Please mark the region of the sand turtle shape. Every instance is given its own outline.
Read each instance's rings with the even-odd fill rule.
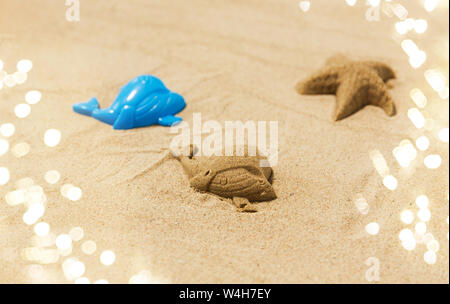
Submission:
[[[276,195],[270,181],[273,173],[272,168],[261,166],[261,161],[268,160],[259,153],[255,156],[249,156],[247,151],[243,156],[196,156],[196,148],[191,146],[189,155],[176,155],[176,157],[181,163],[188,176],[191,187],[198,191],[211,193],[220,197],[231,199],[239,211],[248,212],[256,212],[256,209],[251,202],[269,201],[275,199]]]

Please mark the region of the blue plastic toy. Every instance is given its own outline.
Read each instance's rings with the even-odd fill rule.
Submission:
[[[161,80],[151,75],[142,75],[132,79],[129,83],[122,87],[118,95],[110,107],[105,109],[100,109],[99,104],[96,98],[92,98],[87,102],[74,104],[72,109],[76,112],[83,115],[90,116],[105,123],[112,125],[114,129],[124,130],[158,124],[164,126],[172,126],[182,121],[182,118],[173,116],[185,108],[186,104],[182,96],[167,89]]]

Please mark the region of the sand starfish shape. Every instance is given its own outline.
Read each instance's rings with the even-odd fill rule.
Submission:
[[[296,89],[300,94],[310,95],[319,94],[332,94],[336,95],[336,104],[334,116],[335,121],[343,119],[355,113],[367,105],[371,105],[381,107],[389,117],[396,114],[396,110],[394,102],[388,92],[388,87],[387,82],[396,77],[395,73],[390,66],[381,62],[373,61],[352,61],[341,55],[332,57],[328,60],[324,68],[305,80],[297,84]]]

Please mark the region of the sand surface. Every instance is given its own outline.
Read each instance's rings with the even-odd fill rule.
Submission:
[[[30,145],[30,152],[19,159],[10,151],[0,157],[0,165],[9,169],[11,180],[0,188],[0,283],[35,283],[72,282],[65,278],[62,265],[66,258],[75,257],[85,264],[84,276],[93,281],[105,279],[112,283],[125,283],[145,269],[153,281],[179,283],[366,283],[367,261],[371,257],[379,260],[379,283],[449,283],[448,200],[448,143],[441,142],[437,135],[440,128],[448,127],[448,100],[442,100],[425,81],[424,72],[430,68],[443,67],[448,76],[448,6],[428,14],[417,1],[403,1],[413,18],[426,18],[430,25],[425,35],[410,35],[429,56],[423,68],[413,69],[400,45],[402,37],[394,33],[395,19],[382,15],[378,23],[365,20],[366,5],[361,2],[353,8],[340,1],[314,0],[309,12],[301,12],[296,0],[179,0],[81,1],[81,22],[66,22],[63,0],[27,1],[0,0],[0,56],[7,72],[13,72],[18,59],[30,58],[34,65],[25,84],[0,90],[0,123],[11,122],[16,126],[15,134],[8,139],[10,147],[23,141]],[[192,190],[180,164],[172,159],[162,162],[172,137],[167,128],[156,126],[126,131],[114,131],[110,126],[72,112],[71,105],[96,95],[103,107],[110,105],[122,84],[145,72],[162,79],[169,88],[183,95],[189,105],[180,115],[191,124],[193,113],[200,112],[204,120],[279,121],[279,159],[274,171],[273,185],[278,197],[275,201],[259,204],[259,213],[238,213],[232,205],[215,197]],[[335,96],[299,96],[294,89],[296,83],[318,69],[328,57],[338,52],[357,58],[379,59],[389,64],[399,73],[390,90],[399,114],[390,118],[379,108],[369,106],[341,122],[332,122]],[[45,213],[40,220],[49,223],[54,237],[80,226],[84,232],[83,240],[73,242],[71,253],[63,253],[55,263],[41,264],[26,259],[23,249],[36,246],[37,239],[31,226],[23,222],[24,206],[9,206],[4,196],[15,189],[15,181],[28,176],[44,189],[47,199]],[[425,244],[419,244],[410,252],[403,248],[398,236],[403,228],[413,229],[417,222],[415,198],[423,193],[428,196],[431,215],[427,228],[439,243],[436,264],[430,265],[424,262]],[[391,152],[405,138],[413,142],[422,134],[430,138],[430,148],[418,155],[408,168],[401,168]],[[408,93],[417,86],[428,96],[428,104],[424,112],[435,124],[418,130],[407,116],[408,109],[415,106]],[[393,192],[386,188],[370,157],[372,151],[379,151],[385,158],[391,174],[397,178],[399,187]],[[23,101],[25,93],[33,89],[42,91],[42,100],[31,107],[31,114],[21,120],[14,115],[14,107]],[[60,194],[60,187],[68,182],[82,189],[82,199],[72,202]],[[52,128],[62,131],[61,143],[52,148],[45,145],[43,139],[45,131]],[[423,159],[430,154],[441,154],[442,166],[433,170],[426,168]],[[114,264],[105,267],[98,258],[104,250],[112,250],[116,256]],[[371,208],[365,216],[355,207],[355,199],[363,196]],[[62,178],[52,186],[43,177],[48,170],[58,170]],[[405,208],[416,214],[413,223],[406,225],[399,219]],[[81,250],[83,242],[92,239],[98,248],[88,256]],[[379,223],[378,235],[369,235],[364,228],[371,222]],[[56,249],[51,241],[47,249]]]

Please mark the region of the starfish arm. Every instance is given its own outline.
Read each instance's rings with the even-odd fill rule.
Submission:
[[[383,81],[386,82],[392,79],[396,79],[396,74],[394,70],[388,65],[384,63],[375,61],[366,61],[362,63],[369,67],[376,71],[376,72]]]
[[[334,115],[334,120],[336,121],[341,120],[353,114],[362,108],[367,105],[367,98],[363,95],[367,95],[361,87],[359,77],[359,73],[345,73],[342,78],[343,78],[339,87],[336,93],[336,103]]]
[[[335,113],[335,121],[340,120],[353,114],[367,105],[373,105],[381,107],[387,115],[391,116],[395,114],[395,106],[387,90],[387,86],[375,71],[362,69],[354,69],[343,74],[341,84],[338,89],[336,95],[337,95]]]
[[[327,68],[320,71],[296,85],[296,89],[299,94],[309,95],[322,94],[335,94],[337,89],[339,85],[339,70],[335,68]]]
[[[387,85],[380,79],[371,83],[368,88],[368,100],[370,105],[378,106],[383,109],[388,116],[394,116],[396,113],[396,108],[392,98],[389,93]]]

